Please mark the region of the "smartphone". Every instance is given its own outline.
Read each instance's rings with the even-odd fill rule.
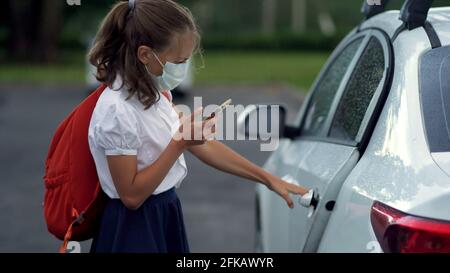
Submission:
[[[226,108],[226,106],[230,105],[233,102],[231,101],[233,100],[229,99],[227,100],[214,110],[214,111],[210,116],[203,118],[203,121],[207,120],[215,116],[216,116]]]

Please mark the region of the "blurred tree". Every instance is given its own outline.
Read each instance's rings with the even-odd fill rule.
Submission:
[[[198,20],[205,42],[210,41],[209,45],[217,45],[222,42],[220,48],[233,47],[260,48],[265,47],[264,43],[272,44],[271,48],[281,48],[292,41],[309,41],[307,49],[317,49],[317,43],[333,48],[335,44],[330,41],[337,41],[351,29],[361,22],[360,8],[364,0],[239,0],[175,0],[190,8]],[[81,0],[81,6],[70,6],[66,4],[66,0],[5,0],[0,11],[0,60],[50,62],[56,59],[60,48],[65,52],[85,50],[97,31],[98,25],[109,9],[117,0],[97,0],[93,1]],[[405,0],[396,0],[390,2],[389,9],[399,9]],[[435,0],[434,6],[449,6],[449,0]],[[283,36],[283,43],[276,39],[276,35]],[[59,53],[58,61],[63,59],[65,55]],[[238,37],[244,37],[240,41]]]
[[[317,1],[313,3],[316,5],[318,14],[317,17],[318,24],[321,31],[324,35],[328,36],[332,36],[335,34],[336,30],[336,26],[334,20],[328,7],[324,2],[323,0],[317,0]]]
[[[6,21],[9,30],[8,35],[7,55],[15,61],[51,62],[55,60],[58,52],[58,43],[62,25],[62,12],[65,1],[57,0],[38,0],[18,1],[10,0],[5,4],[9,15]]]
[[[64,1],[58,0],[43,0],[41,6],[40,23],[37,30],[38,34],[36,41],[37,41],[37,55],[35,52],[35,59],[39,61],[48,62],[55,61],[57,56],[58,46],[59,37],[61,32],[62,26],[62,10]]]
[[[275,31],[276,26],[277,4],[276,0],[262,0],[262,32],[265,34],[273,34]]]
[[[292,2],[292,19],[291,17],[292,23],[292,31],[295,33],[301,33],[305,32],[306,28],[306,23],[307,11],[306,0],[291,0]]]

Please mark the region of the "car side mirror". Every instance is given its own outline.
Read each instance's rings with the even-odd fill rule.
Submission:
[[[290,126],[286,124],[286,118],[287,112],[285,107],[281,105],[274,105],[250,105],[245,108],[243,112],[239,115],[237,120],[238,132],[240,134],[251,140],[267,140],[271,138],[293,138],[298,135],[299,129]]]

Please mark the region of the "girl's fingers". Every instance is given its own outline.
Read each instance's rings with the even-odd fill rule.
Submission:
[[[307,193],[308,191],[306,189],[299,186],[293,184],[289,184],[290,186],[288,188],[289,191],[294,194],[303,195]]]
[[[286,194],[282,194],[282,196],[285,200],[288,206],[288,207],[292,209],[294,207],[294,203],[292,199],[290,198],[289,193],[284,193]]]

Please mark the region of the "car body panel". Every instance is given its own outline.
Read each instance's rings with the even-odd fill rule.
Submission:
[[[319,208],[309,217],[308,210],[297,204],[294,209],[289,209],[284,201],[264,187],[258,189],[259,195],[264,201],[261,208],[261,218],[271,222],[262,222],[262,229],[265,234],[278,233],[276,237],[271,237],[263,242],[266,251],[272,252],[283,251],[299,252],[305,250],[314,251],[318,243],[311,241],[319,239],[328,219],[329,213],[322,207],[326,205],[326,200],[335,200],[342,183],[357,162],[359,155],[355,147],[346,146],[329,143],[304,140],[299,140],[286,143],[281,149],[286,152],[278,158],[271,158],[266,165],[266,169],[281,177],[286,181],[296,184],[300,184],[310,188],[315,187],[322,193],[323,202],[319,202]],[[276,162],[276,168],[271,167],[271,162]],[[302,151],[302,153],[292,153],[292,151]],[[313,227],[312,236],[308,233]],[[268,208],[267,204],[272,204]],[[289,246],[287,250],[284,246]]]
[[[268,189],[264,185],[258,184],[257,187],[258,203],[260,216],[258,220],[260,221],[261,232],[260,236],[261,244],[260,242],[261,251],[266,252],[287,252],[287,245],[289,245],[289,210],[284,200]],[[283,176],[287,171],[283,169],[283,166],[288,167],[285,163],[281,168],[278,163],[281,159],[282,155],[288,151],[291,141],[287,139],[282,139],[279,144],[277,151],[271,154],[264,167],[267,171],[276,175]],[[288,177],[283,177],[289,182],[293,181]]]
[[[315,211],[310,216],[308,209],[298,205],[289,212],[289,251],[297,252],[302,251],[315,251],[315,246],[313,240],[318,238],[323,230],[329,217],[329,213],[323,208],[328,200],[334,200],[344,179],[355,165],[359,157],[356,148],[329,143],[300,140],[294,142],[290,147],[290,151],[305,151],[301,153],[290,153],[292,160],[297,163],[289,170],[289,174],[294,174],[294,178],[301,184],[309,188],[315,188],[320,192],[322,201],[320,201]],[[310,234],[314,234],[313,239]]]
[[[387,11],[383,13],[377,15],[364,22],[360,25],[360,29],[362,30],[371,28],[375,28],[382,29],[388,36],[392,38],[397,30],[402,24],[403,23],[399,18],[399,11],[397,10],[393,10],[391,11]]]
[[[427,18],[427,22],[428,20],[432,25],[438,35],[439,38],[442,45],[443,46],[450,45],[450,7],[442,7],[440,8],[435,8],[431,9]]]
[[[450,7],[438,7],[436,8],[431,8],[429,12],[427,17],[427,21],[428,21],[434,26],[432,27],[437,27],[441,25],[446,26],[450,23]]]

